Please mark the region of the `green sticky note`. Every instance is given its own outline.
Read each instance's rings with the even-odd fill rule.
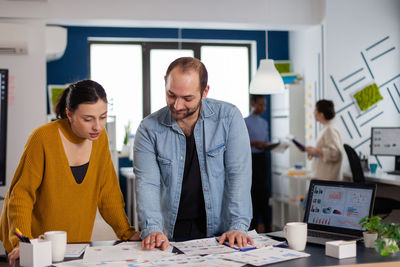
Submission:
[[[372,84],[367,86],[353,95],[361,111],[365,111],[366,110],[377,103],[378,102],[383,99],[382,95],[380,94],[379,87],[374,83]]]

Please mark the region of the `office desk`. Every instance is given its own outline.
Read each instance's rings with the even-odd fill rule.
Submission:
[[[368,249],[364,247],[363,243],[357,243],[357,256],[353,258],[342,259],[338,259],[331,257],[325,255],[325,247],[320,245],[307,244],[305,252],[312,255],[308,257],[272,264],[266,265],[264,266],[279,267],[304,267],[323,266],[346,265],[354,264],[375,263],[383,263],[396,262],[396,264],[390,266],[400,266],[400,252],[394,255],[390,256],[383,257],[374,250],[376,249]],[[91,246],[108,245],[113,245],[116,243],[113,241],[104,241],[102,242],[92,243]],[[66,258],[66,261],[72,260],[75,258]],[[249,267],[252,265],[244,265],[243,266]]]
[[[136,198],[135,189],[136,191],[135,179],[135,175],[133,171],[133,167],[123,167],[119,169],[121,173],[127,180],[126,192],[126,196],[127,214],[128,218],[135,228],[135,229],[139,229],[138,220],[137,209]]]
[[[379,183],[400,186],[400,175],[394,175],[385,173],[387,172],[381,171],[377,171],[374,175],[370,172],[364,172],[364,175],[367,182]],[[351,172],[346,172],[342,175],[346,178],[352,179],[352,175]]]
[[[304,258],[297,259],[265,266],[280,267],[301,267],[324,266],[342,265],[359,264],[366,263],[391,262],[398,261],[395,266],[400,266],[400,252],[392,256],[383,257],[373,249],[368,248],[368,249],[364,247],[363,243],[357,243],[357,256],[353,258],[342,259],[338,259],[331,257],[325,255],[325,246],[317,245],[307,244],[306,248],[304,252],[310,254],[311,256]]]

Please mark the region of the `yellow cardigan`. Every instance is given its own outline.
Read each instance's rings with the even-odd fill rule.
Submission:
[[[128,240],[135,232],[134,228],[130,226],[124,211],[124,203],[113,164],[111,159],[107,134],[104,130],[97,140],[93,141],[89,164],[85,178],[81,184],[77,184],[71,171],[62,143],[58,129],[60,129],[68,140],[74,143],[79,143],[83,140],[73,133],[67,119],[62,119],[43,125],[32,132],[25,146],[24,151],[4,201],[0,222],[0,238],[5,248],[9,252],[18,245],[18,240],[14,233],[15,228],[19,228],[23,234],[31,238],[35,238],[47,231],[56,230],[62,230],[67,232],[67,242],[88,242],[91,238],[97,207],[105,220],[114,230],[119,239]]]

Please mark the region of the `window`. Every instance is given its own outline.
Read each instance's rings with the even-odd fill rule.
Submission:
[[[251,54],[250,43],[244,43],[236,44],[184,42],[178,45],[174,42],[128,42],[90,41],[90,77],[104,86],[108,96],[109,104],[109,114],[116,116],[117,149],[121,151],[124,134],[124,126],[131,122],[132,133],[135,133],[140,122],[144,117],[166,105],[165,94],[164,76],[168,66],[174,59],[184,56],[193,56],[201,59],[206,66],[208,71],[210,89],[208,97],[221,100],[235,104],[246,118],[249,114],[248,87],[250,78]]]

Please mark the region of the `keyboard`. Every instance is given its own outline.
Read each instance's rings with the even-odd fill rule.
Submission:
[[[335,240],[354,240],[355,238],[350,236],[346,236],[337,234],[334,234],[322,232],[308,231],[308,236],[321,238]]]

